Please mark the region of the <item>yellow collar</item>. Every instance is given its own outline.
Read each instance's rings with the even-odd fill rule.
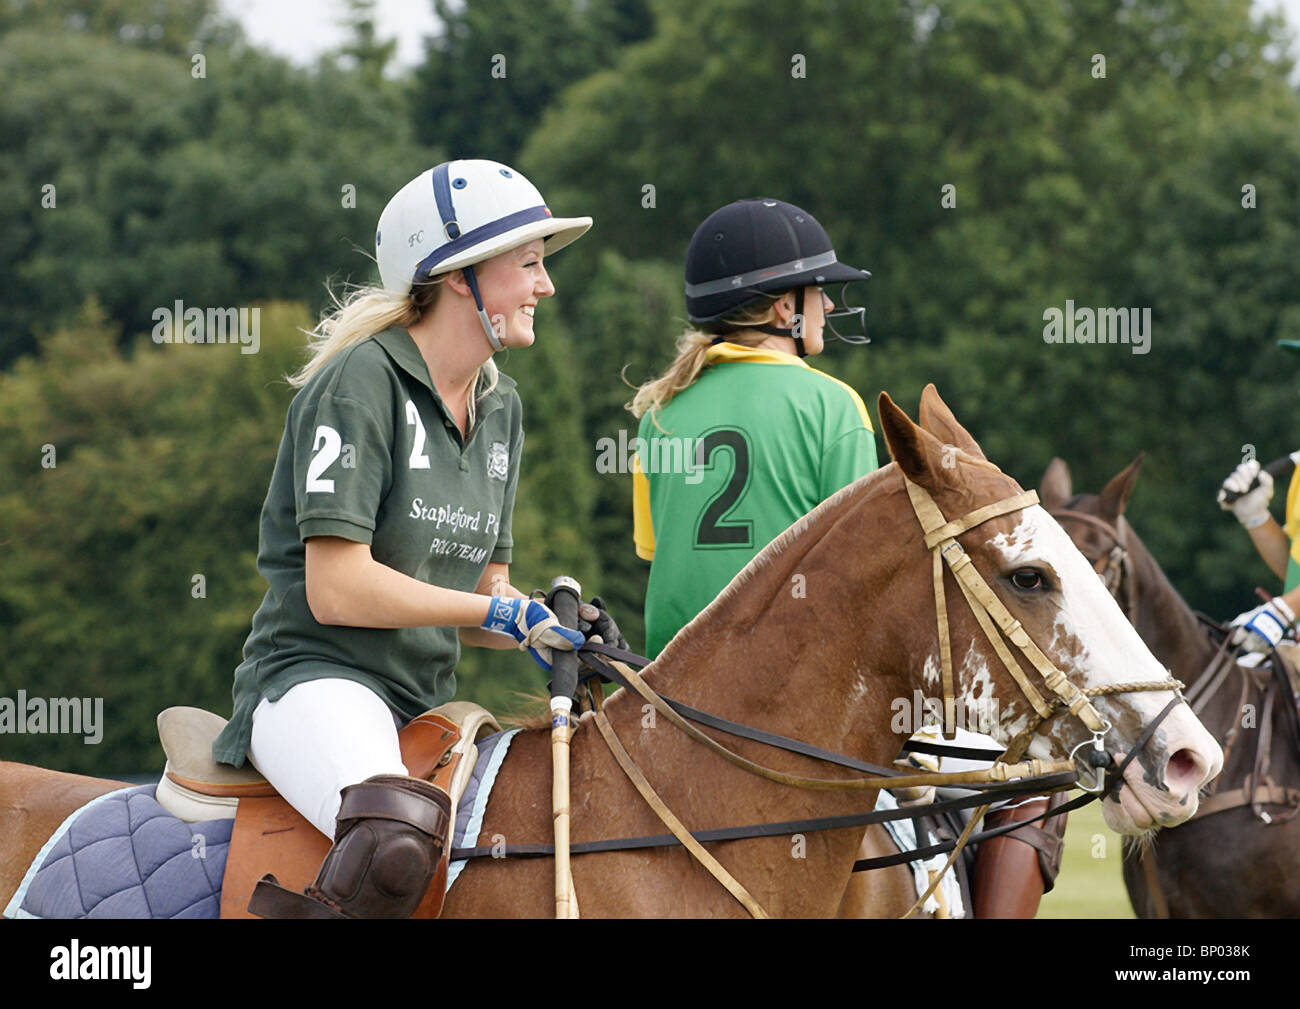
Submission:
[[[794,355],[772,349],[748,347],[728,342],[711,345],[706,351],[706,363],[714,363],[724,361],[738,361],[794,365],[806,368],[810,367],[805,361]]]

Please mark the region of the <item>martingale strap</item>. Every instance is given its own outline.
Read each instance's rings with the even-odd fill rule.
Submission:
[[[982,507],[957,520],[948,521],[927,491],[904,477],[907,492],[925,535],[925,546],[933,552],[933,572],[944,696],[944,737],[950,739],[956,736],[955,717],[956,698],[943,579],[943,564],[951,570],[981,628],[1002,663],[1042,721],[1051,717],[1055,710],[1029,680],[1028,676],[1002,640],[1003,636],[1018,649],[1042,676],[1046,685],[1089,730],[1099,734],[1109,727],[1088,699],[1038,647],[981,576],[955,537],[989,520],[1039,503],[1037,493],[1032,490]]]

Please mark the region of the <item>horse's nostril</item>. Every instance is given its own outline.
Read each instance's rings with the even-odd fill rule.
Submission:
[[[1197,788],[1202,777],[1202,766],[1193,751],[1183,748],[1175,752],[1168,760],[1165,775],[1165,785],[1173,795],[1187,795]]]

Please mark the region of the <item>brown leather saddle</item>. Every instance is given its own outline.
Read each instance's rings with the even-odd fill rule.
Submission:
[[[159,734],[168,760],[156,797],[167,810],[187,821],[233,817],[235,821],[223,881],[220,915],[224,918],[251,918],[247,905],[257,882],[265,873],[273,873],[284,887],[300,891],[313,881],[332,842],[288,804],[251,764],[238,769],[211,760],[211,743],[227,722],[223,718],[199,708],[169,708],[158,716]],[[437,784],[452,796],[452,814],[473,768],[476,740],[501,728],[487,711],[468,702],[453,702],[419,716],[398,732],[403,760],[411,775]],[[412,917],[434,917],[441,904],[447,871],[447,857],[445,853],[426,897]]]

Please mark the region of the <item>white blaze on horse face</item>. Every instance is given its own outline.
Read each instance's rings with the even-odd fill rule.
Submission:
[[[1051,642],[1035,642],[1074,684],[1085,688],[1121,683],[1167,680],[1170,674],[1150,652],[1097,575],[1059,524],[1040,505],[1025,509],[1013,533],[995,535],[988,545],[1002,556],[1005,571],[1036,564],[1048,566],[1058,574],[1061,601]],[[1223,758],[1217,743],[1183,704],[1171,711],[1157,730],[1151,745],[1167,754],[1180,747],[1194,748],[1216,774]],[[1099,709],[1132,709],[1143,727],[1155,719],[1171,698],[1169,690],[1127,692],[1093,700]],[[1112,733],[1107,740],[1108,749],[1124,749],[1135,740],[1118,738]]]

